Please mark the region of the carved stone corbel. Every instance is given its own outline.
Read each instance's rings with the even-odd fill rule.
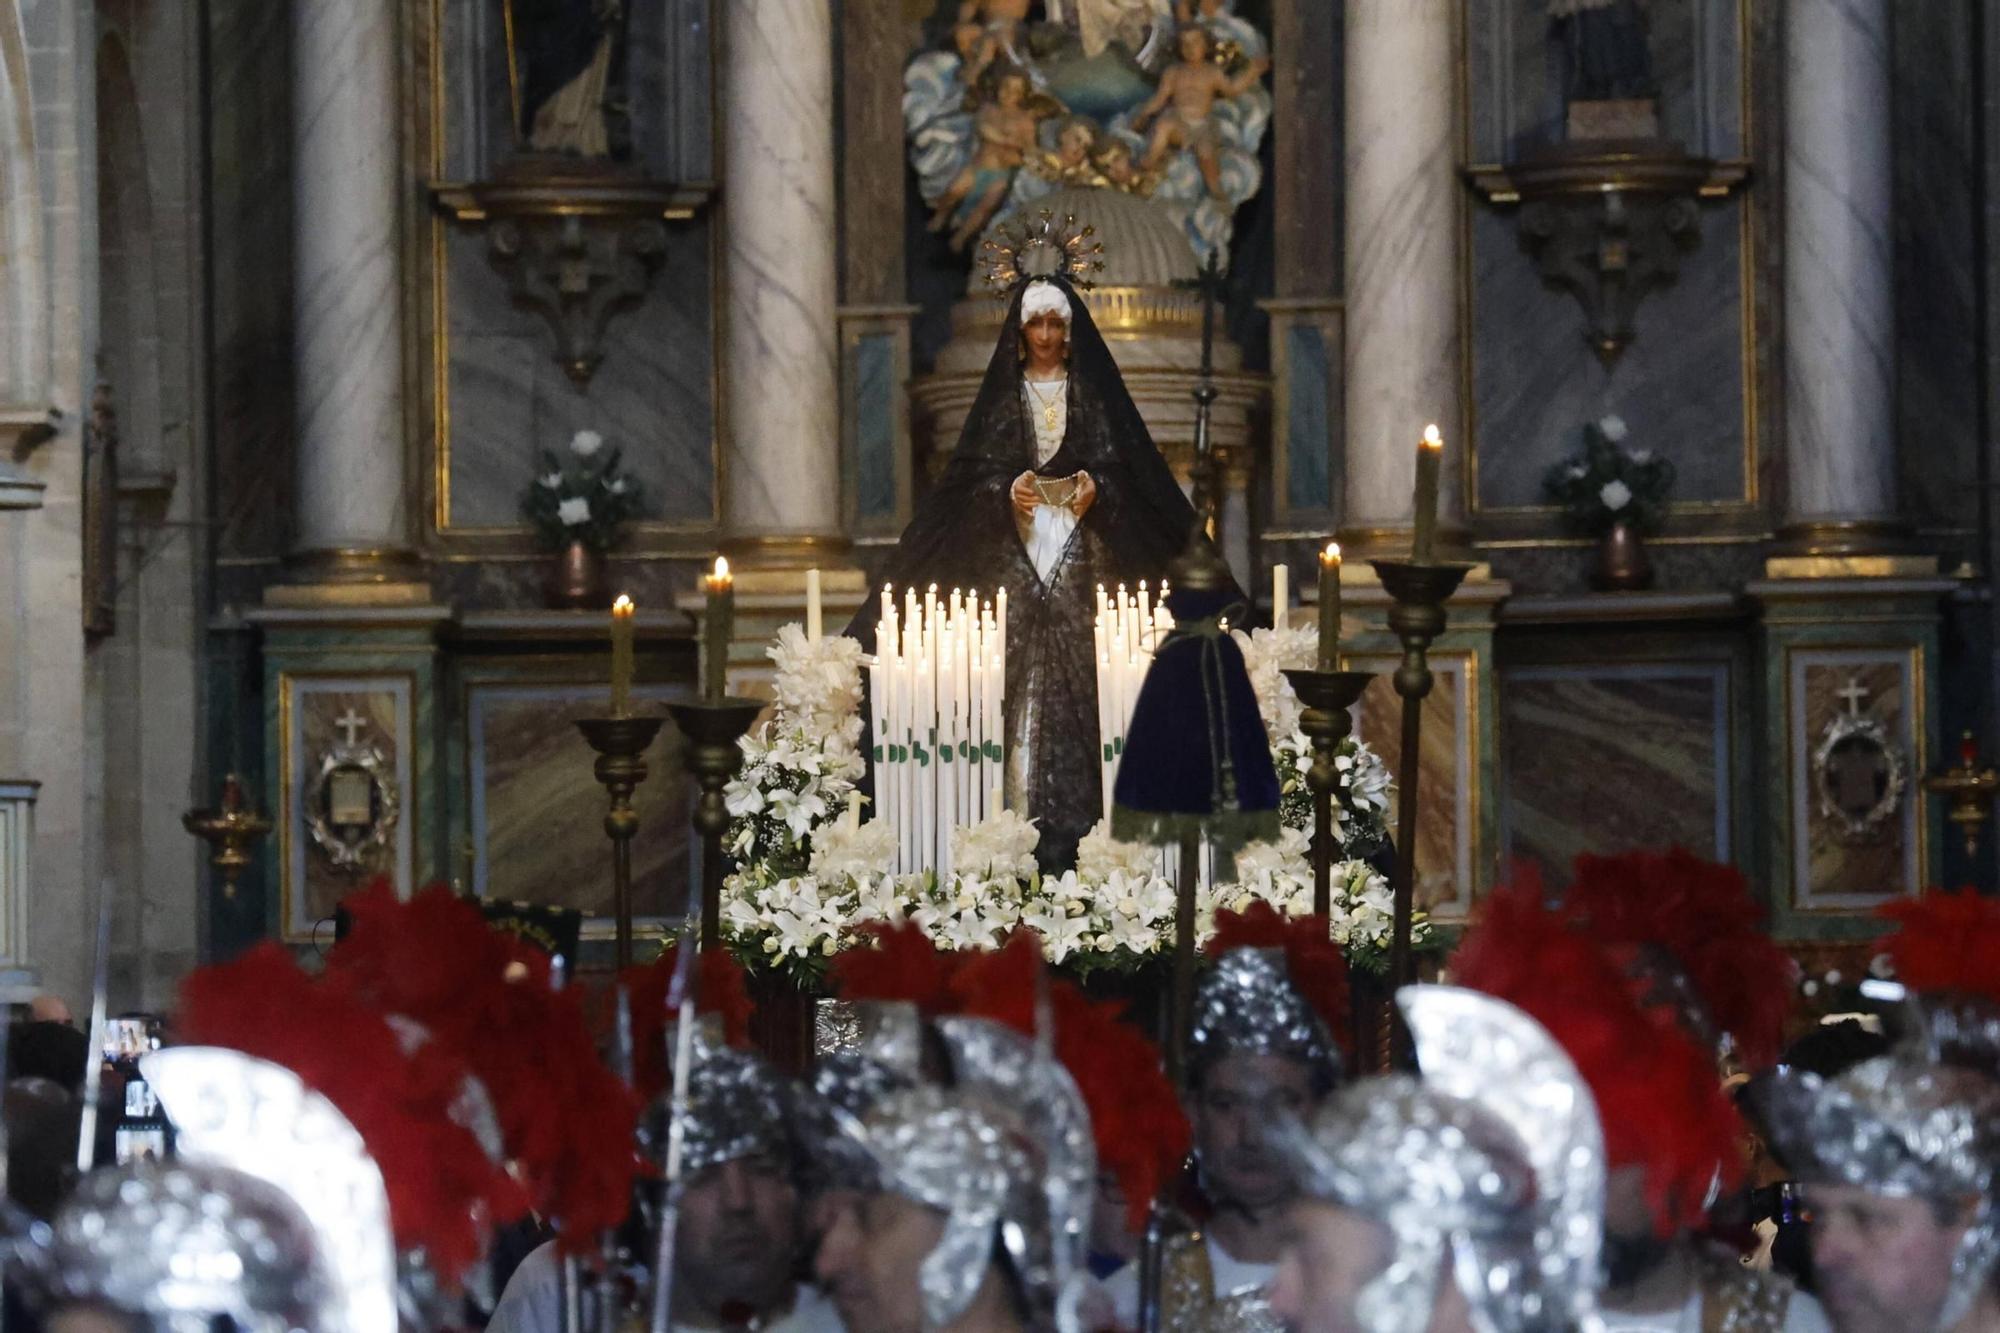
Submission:
[[[555,342],[555,359],[579,389],[586,387],[603,357],[604,335],[615,313],[642,302],[668,247],[667,221],[691,219],[710,196],[711,188],[634,180],[612,173],[564,175],[525,172],[496,182],[433,185],[437,206],[460,222],[486,228],[489,260],[504,278],[515,301],[542,314]]]
[[[1544,282],[1572,293],[1586,314],[1586,338],[1608,368],[1632,340],[1635,311],[1645,296],[1677,278],[1681,257],[1700,243],[1700,200],[1726,197],[1747,178],[1747,164],[1691,157],[1666,141],[1571,143],[1539,152],[1509,166],[1473,168],[1467,174],[1475,188],[1494,205],[1521,205],[1516,226],[1523,246],[1535,259]]]

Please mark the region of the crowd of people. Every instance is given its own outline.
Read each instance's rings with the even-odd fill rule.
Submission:
[[[1557,906],[1532,879],[1490,892],[1436,982],[1402,988],[1383,1049],[1407,1042],[1410,1060],[1352,1048],[1357,991],[1321,920],[1223,914],[1186,1014],[1138,1015],[1045,968],[1031,938],[987,954],[945,955],[908,929],[831,960],[818,1058],[793,1076],[755,1050],[746,978],[725,956],[678,951],[620,978],[599,1021],[577,986],[439,889],[402,904],[380,889],[353,904],[354,930],[311,975],[273,945],[190,978],[169,1047],[141,1061],[178,1134],[168,1159],[100,1164],[80,1179],[30,1161],[27,1127],[73,1099],[86,1062],[68,1015],[44,1014],[10,1033],[7,1325],[53,1331],[492,1329],[499,1333],[652,1330],[1305,1330],[1309,1333],[1582,1333],[1586,1330],[2000,1333],[2000,900],[1938,892],[1888,910],[1878,966],[1839,1016],[1801,1017],[1796,966],[1763,932],[1753,894],[1737,872],[1674,852],[1583,860]],[[1179,1088],[1150,1034],[1186,1024]]]

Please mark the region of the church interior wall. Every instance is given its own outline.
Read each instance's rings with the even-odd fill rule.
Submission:
[[[278,884],[269,851],[235,901],[216,897],[177,815],[233,771],[272,801],[269,591],[295,577],[292,49],[286,6],[255,0],[164,7],[125,0],[0,0],[1,97],[0,180],[18,180],[31,131],[36,207],[0,199],[1,284],[24,253],[44,291],[1,285],[0,413],[60,406],[64,424],[20,464],[46,487],[40,508],[1,516],[0,775],[40,781],[29,961],[71,994],[85,975],[90,895],[108,881],[124,905],[114,959],[117,994],[154,1005],[190,959],[270,932]],[[1756,585],[1784,516],[1784,7],[1741,0],[1653,5],[1663,132],[1706,156],[1747,166],[1745,182],[1702,204],[1676,278],[1637,305],[1634,341],[1608,367],[1585,341],[1583,309],[1537,271],[1512,210],[1461,187],[1462,350],[1470,531],[1502,594],[1461,644],[1481,689],[1445,782],[1465,763],[1477,795],[1432,854],[1488,881],[1515,851],[1549,862],[1624,838],[1681,836],[1769,876],[1790,877],[1781,813],[1789,770],[1770,729],[1798,653],[1895,649],[1859,634],[1838,644],[1770,637]],[[610,569],[651,615],[648,689],[672,692],[694,677],[686,590],[724,530],[728,183],[722,176],[713,0],[644,5],[629,45],[636,160],[691,192],[643,286],[607,323],[602,361],[581,388],[557,362],[548,321],[511,291],[483,226],[448,216],[436,185],[493,177],[508,153],[507,67],[490,8],[463,0],[400,0],[399,194],[407,425],[400,465],[432,602],[437,696],[412,732],[424,814],[411,872],[483,883],[578,876],[599,790],[556,726],[600,672],[583,641],[541,611],[546,566],[517,507],[537,453],[592,428],[620,447],[656,506]],[[1993,24],[1977,0],[1892,7],[1896,454],[1900,517],[1944,569],[1991,566],[1995,356]],[[1266,186],[1238,216],[1226,329],[1249,371],[1272,374],[1273,404],[1253,419],[1258,486],[1240,515],[1260,590],[1277,559],[1298,570],[1343,516],[1342,8],[1310,0],[1243,0],[1237,14],[1311,45],[1285,53],[1312,125],[1279,122],[1261,144]],[[902,65],[941,31],[934,6],[845,0],[834,9],[841,302],[843,515],[863,569],[880,556],[923,483],[929,425],[908,384],[936,368],[969,267],[928,232],[901,120]],[[1651,549],[1656,590],[1615,614],[1589,589],[1594,552],[1541,497],[1542,474],[1606,413],[1677,463],[1674,515]],[[1563,113],[1550,87],[1543,6],[1523,0],[1470,0],[1457,42],[1461,167],[1499,161],[1550,139]],[[1992,736],[1992,600],[1977,581],[1934,603],[1929,755],[1965,726]],[[87,643],[76,630],[86,512],[83,438],[98,380],[111,386],[124,477],[113,633]],[[478,831],[536,808],[560,811],[561,837],[494,876],[491,858],[527,851]],[[1584,803],[1574,773],[1593,754],[1630,776]],[[1940,842],[1938,874],[1993,878]],[[1821,713],[1842,681],[1814,676]]]

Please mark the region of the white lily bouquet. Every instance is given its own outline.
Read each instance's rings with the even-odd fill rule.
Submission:
[[[787,625],[769,654],[777,669],[774,716],[739,742],[743,767],[723,793],[732,820],[725,846],[737,868],[725,879],[721,925],[746,964],[826,956],[837,949],[871,863],[871,849],[886,836],[884,830],[847,819],[866,768],[860,752],[861,644],[843,635],[811,641],[797,625]]]

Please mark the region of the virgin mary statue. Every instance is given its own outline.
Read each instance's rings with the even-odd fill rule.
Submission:
[[[1041,832],[1040,857],[1045,867],[1066,868],[1102,809],[1093,631],[1096,588],[1159,582],[1193,530],[1194,514],[1135,406],[1106,344],[1073,286],[1061,276],[1033,278],[1017,289],[985,377],[952,457],[888,559],[881,580],[890,586],[1008,592],[1005,743],[1007,807],[1035,819]],[[879,583],[847,631],[873,645]]]

